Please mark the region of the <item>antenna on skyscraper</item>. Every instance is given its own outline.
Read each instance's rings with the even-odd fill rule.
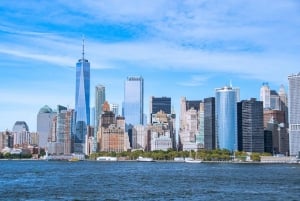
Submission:
[[[82,59],[84,62],[84,35],[82,35]]]
[[[231,79],[229,84],[232,89],[232,81]]]

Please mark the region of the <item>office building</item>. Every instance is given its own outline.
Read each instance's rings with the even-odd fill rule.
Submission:
[[[162,111],[167,114],[171,114],[171,98],[169,97],[157,97],[151,96],[150,98],[149,111],[150,118],[152,114],[156,114],[157,112]]]
[[[300,73],[297,74],[288,76],[289,84],[289,96],[288,100],[289,102],[288,107],[289,119],[289,139],[290,155],[294,156],[299,155],[300,149],[300,106],[299,102],[300,98]]]
[[[76,65],[76,84],[75,101],[76,123],[75,146],[75,150],[74,151],[78,153],[83,153],[85,149],[84,146],[85,146],[85,142],[87,131],[87,126],[90,125],[90,65],[89,61],[85,58],[84,46],[84,42],[83,40],[82,58],[78,60],[78,61]]]
[[[143,125],[137,125],[133,127],[132,132],[132,149],[137,149],[144,150],[146,149],[147,141],[147,127]]]
[[[47,144],[47,150],[49,154],[54,155],[60,155],[69,154],[73,152],[75,152],[75,128],[75,112],[73,109],[69,109],[66,107],[59,105],[57,107],[57,115],[53,118],[52,122],[52,126],[50,134],[48,143]]]
[[[222,149],[226,149],[232,151],[237,151],[237,103],[239,100],[239,88],[234,88],[231,86],[224,86],[226,87],[216,89],[215,101],[216,123],[216,142],[217,148]]]
[[[130,128],[131,128],[135,125],[143,125],[143,114],[144,106],[143,108],[144,102],[144,82],[143,78],[139,76],[135,77],[131,76],[132,77],[127,77],[127,80],[125,81],[124,94],[124,106],[123,110],[124,112],[123,116],[125,117],[126,121],[126,131]]]
[[[215,144],[216,139],[215,130],[215,98],[213,97],[209,97],[211,98],[205,98],[204,101],[204,148],[207,150],[211,150],[216,148],[216,142]]]
[[[257,101],[253,98],[249,100],[244,100],[237,103],[238,133],[238,150],[246,152],[264,152],[264,139],[263,116],[263,101]]]
[[[56,113],[52,111],[52,110],[48,105],[44,105],[39,111],[37,115],[37,132],[39,136],[39,142],[38,144],[40,148],[45,148],[47,145],[48,139],[51,131],[52,125],[52,121]]]
[[[115,119],[115,115],[110,109],[108,102],[105,101],[103,105],[101,119],[101,127],[100,125],[97,135],[98,133],[98,140],[100,147],[100,151],[111,152],[122,152],[127,150],[129,142],[128,141],[127,133],[125,133],[125,121],[124,117],[119,116]]]
[[[200,100],[191,100],[193,101],[188,100],[187,101],[185,97],[182,97],[181,100],[180,106],[181,110],[180,117],[179,140],[179,149],[186,151],[202,149],[204,148],[204,125],[201,125],[200,126],[200,122],[204,124],[204,106]],[[200,128],[202,128],[202,133],[200,129]]]
[[[263,103],[263,108],[269,108],[271,107],[270,98],[270,90],[269,86],[267,82],[264,82],[262,85],[262,86],[260,90],[260,101],[264,102]]]
[[[101,85],[97,85],[95,88],[95,131],[95,137],[97,137],[96,133],[97,133],[99,125],[99,122],[101,118],[102,112],[102,107],[106,99],[105,92],[105,86]]]

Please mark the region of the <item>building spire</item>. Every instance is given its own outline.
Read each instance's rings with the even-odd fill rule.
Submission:
[[[82,37],[82,60],[84,63],[84,34]]]

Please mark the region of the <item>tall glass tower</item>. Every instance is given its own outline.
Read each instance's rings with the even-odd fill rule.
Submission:
[[[237,103],[239,100],[239,88],[234,88],[226,86],[225,87],[216,89],[215,101],[216,123],[216,140],[217,148],[222,149],[227,149],[231,151],[237,150]]]
[[[82,58],[78,60],[77,64],[76,65],[76,85],[75,100],[76,122],[76,131],[75,138],[74,151],[82,153],[84,149],[85,140],[87,132],[87,125],[90,125],[90,63],[84,57],[84,41],[83,39],[82,52]]]
[[[293,156],[299,155],[300,151],[300,100],[300,73],[296,74],[298,75],[292,75],[288,76],[289,84],[289,96],[288,100],[289,102],[288,106],[289,122],[289,137],[290,155]]]
[[[123,108],[126,125],[126,129],[131,128],[135,125],[143,125],[143,116],[144,90],[144,81],[142,77],[140,76],[131,76],[126,78],[128,79],[125,81],[124,94],[124,108]]]
[[[102,111],[102,107],[106,99],[105,96],[105,86],[101,85],[97,85],[95,88],[95,122],[95,137],[97,137],[97,133],[99,125],[99,122],[101,118]]]

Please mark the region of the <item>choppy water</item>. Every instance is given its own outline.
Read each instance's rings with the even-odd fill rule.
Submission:
[[[215,200],[300,200],[300,165],[248,164],[232,164],[210,163],[195,164],[154,162],[153,163],[133,162],[94,162],[90,161],[80,162],[30,161],[0,161],[0,200]]]

